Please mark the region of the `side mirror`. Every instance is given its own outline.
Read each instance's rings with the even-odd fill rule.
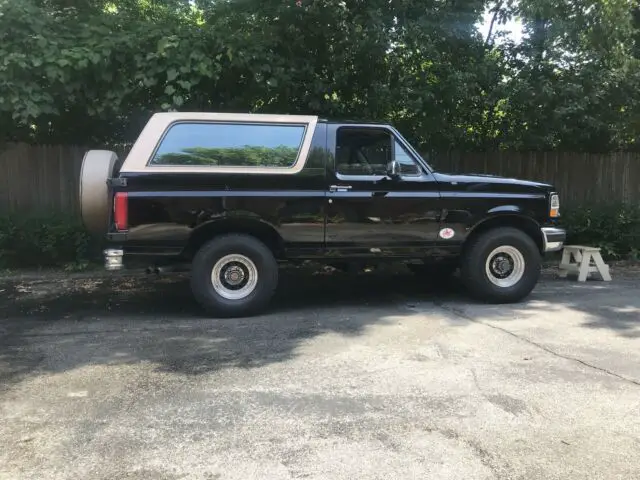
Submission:
[[[395,180],[400,178],[401,168],[400,169],[400,164],[397,160],[393,160],[388,164],[387,169],[387,174],[390,178]]]

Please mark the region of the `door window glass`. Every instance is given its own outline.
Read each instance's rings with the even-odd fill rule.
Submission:
[[[402,176],[413,176],[420,175],[420,169],[415,161],[389,131],[375,128],[348,128],[338,128],[336,140],[336,172],[343,175],[362,176],[381,176],[387,173],[390,162],[394,159],[400,163],[400,171]]]
[[[336,171],[342,175],[382,175],[386,173],[391,156],[392,147],[390,135],[385,130],[373,129],[340,128],[337,132],[336,151]]]

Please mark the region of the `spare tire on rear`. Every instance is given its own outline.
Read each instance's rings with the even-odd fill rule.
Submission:
[[[80,209],[83,222],[88,231],[96,235],[104,234],[107,230],[111,206],[109,200],[109,190],[106,182],[111,176],[118,158],[115,152],[104,150],[91,150],[86,153],[83,160],[80,174],[79,193]]]

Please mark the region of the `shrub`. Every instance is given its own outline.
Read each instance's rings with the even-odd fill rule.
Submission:
[[[611,258],[631,257],[636,259],[640,258],[640,205],[626,204],[600,204],[567,209],[563,212],[562,224],[568,229],[568,244],[582,244],[600,247],[604,256]]]
[[[90,236],[78,218],[57,214],[41,214],[32,216],[14,215],[0,217],[0,268],[62,267],[69,269],[81,269],[98,259],[99,247],[98,242]]]

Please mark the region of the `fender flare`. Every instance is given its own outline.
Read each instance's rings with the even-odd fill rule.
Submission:
[[[494,227],[505,226],[511,226],[519,228],[533,238],[542,253],[544,246],[544,236],[541,229],[541,225],[530,215],[528,215],[520,208],[516,206],[500,206],[488,211],[486,215],[470,227],[467,233],[463,246],[468,244],[469,239],[481,232]]]
[[[183,252],[187,254],[194,254],[200,246],[215,236],[227,233],[237,233],[251,235],[257,238],[268,246],[276,255],[282,251],[284,247],[284,241],[275,226],[261,218],[242,215],[235,216],[231,215],[224,216],[203,222],[195,227],[192,231]]]

